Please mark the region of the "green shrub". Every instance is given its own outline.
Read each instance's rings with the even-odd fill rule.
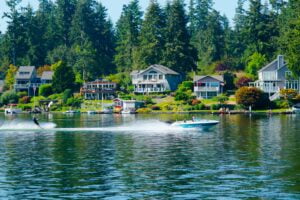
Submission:
[[[19,97],[15,91],[11,90],[9,91],[7,91],[2,94],[0,100],[0,104],[2,105],[6,105],[12,103],[18,103],[18,101]]]
[[[149,108],[141,108],[136,111],[139,113],[151,113],[152,110]]]
[[[246,107],[252,106],[252,108],[264,108],[271,104],[270,103],[268,96],[263,93],[260,89],[252,87],[242,87],[236,91],[236,99],[237,103]]]
[[[157,105],[153,105],[151,108],[151,109],[157,111],[162,109],[158,106]]]
[[[67,105],[75,108],[80,108],[83,101],[81,100],[83,99],[77,98],[72,97],[68,99],[66,103]]]
[[[194,110],[207,110],[207,106],[206,108],[205,104],[201,103],[199,104],[198,104],[194,106],[193,105]]]
[[[19,103],[23,104],[27,104],[30,103],[31,98],[29,96],[25,96],[19,99]]]
[[[211,107],[211,110],[221,110],[219,109],[223,106],[220,104],[213,104],[209,107]]]
[[[52,85],[50,84],[43,84],[45,85],[41,85],[39,89],[39,95],[42,96],[47,97],[53,94]]]
[[[20,92],[19,92],[16,94],[20,97],[19,98],[25,97],[23,96],[28,96],[28,92],[24,91]]]
[[[72,97],[73,95],[72,90],[71,89],[67,89],[63,92],[62,97],[63,103],[66,104],[68,99]]]
[[[18,107],[19,108],[24,111],[29,110],[33,109],[32,108],[32,106],[27,104],[19,104]]]

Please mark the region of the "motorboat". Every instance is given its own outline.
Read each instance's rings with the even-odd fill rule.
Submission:
[[[81,112],[77,110],[76,110],[69,110],[64,113],[66,114],[76,114]]]
[[[113,109],[109,108],[104,108],[102,112],[105,114],[109,114],[113,113]]]
[[[293,106],[292,109],[293,113],[295,113],[300,114],[300,104],[297,104]]]
[[[18,114],[22,113],[22,110],[18,108],[17,108],[15,104],[11,104],[9,105],[10,107],[5,109],[4,112],[7,116],[8,115]]]
[[[212,120],[191,120],[187,121],[178,121],[171,124],[171,126],[179,127],[184,128],[198,128],[211,127],[218,124],[219,122],[220,121]]]
[[[134,110],[128,109],[124,109],[126,110],[122,110],[121,113],[122,114],[136,114],[136,111]]]
[[[87,111],[87,114],[91,115],[99,113],[97,111],[89,110],[91,111]]]

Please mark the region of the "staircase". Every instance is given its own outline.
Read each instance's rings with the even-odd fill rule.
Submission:
[[[270,101],[274,101],[280,98],[280,93],[278,90],[277,92],[270,96],[269,99]]]

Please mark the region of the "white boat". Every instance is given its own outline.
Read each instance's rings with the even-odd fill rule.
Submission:
[[[292,111],[297,114],[300,114],[300,105],[298,104],[292,107]]]
[[[113,113],[113,109],[109,108],[104,108],[102,112],[105,114],[109,114]]]
[[[66,114],[75,114],[80,113],[80,111],[74,110],[69,110],[64,113]]]
[[[122,109],[121,114],[136,114],[136,111],[135,110],[125,109],[127,110],[123,110]]]
[[[178,121],[171,124],[171,126],[179,127],[184,128],[198,128],[211,127],[218,124],[219,122],[220,121],[212,120],[197,120],[193,121],[192,120],[188,121]]]
[[[91,111],[87,111],[87,114],[91,115],[96,114],[97,114],[97,111],[95,111],[89,110]]]
[[[5,109],[4,112],[7,116],[8,115],[18,114],[22,113],[22,110],[16,107],[16,105],[11,104],[10,107]]]

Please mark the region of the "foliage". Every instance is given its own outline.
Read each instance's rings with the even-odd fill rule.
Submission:
[[[300,8],[300,2],[295,0],[292,0],[288,1],[287,5],[283,11],[282,15],[280,18],[280,29],[281,37],[279,38],[281,49],[284,53],[286,56],[289,68],[294,74],[300,76],[300,21],[300,16],[299,12]]]
[[[246,76],[243,76],[239,78],[235,81],[235,86],[238,88],[244,87],[249,85],[250,82],[254,82],[252,81],[254,80]]]
[[[193,95],[192,88],[193,90],[193,82],[189,81],[186,81],[184,82],[183,83],[179,85],[178,89],[175,94],[175,100],[178,101],[186,101],[191,100],[196,98]]]
[[[9,64],[9,69],[8,69],[6,74],[5,81],[6,86],[8,86],[11,90],[15,82],[15,75],[18,69],[17,68],[17,67],[11,64],[10,66]]]
[[[21,98],[25,96],[28,96],[28,92],[24,91],[20,92],[17,93],[17,94],[19,98]]]
[[[23,97],[19,99],[19,103],[23,104],[27,104],[30,103],[31,98],[28,96],[23,96]]]
[[[80,108],[83,101],[81,98],[77,98],[71,97],[72,98],[68,98],[66,102],[67,105],[75,108]]]
[[[15,91],[11,90],[9,91],[7,91],[2,94],[0,98],[0,104],[2,105],[6,105],[12,103],[18,103],[18,101],[19,97]]]
[[[235,95],[236,97],[236,102],[239,104],[245,106],[243,107],[247,107],[251,106],[253,108],[261,108],[265,107],[269,105],[269,101],[261,90],[257,88],[251,87],[242,87],[237,90]]]
[[[235,74],[232,73],[228,71],[226,71],[223,75],[225,84],[224,89],[227,90],[231,90],[235,89],[234,81],[235,77]]]
[[[130,71],[133,64],[133,53],[138,45],[138,37],[140,33],[140,28],[142,21],[142,13],[140,9],[138,0],[132,0],[128,5],[124,5],[121,15],[119,19],[116,24],[116,53],[114,59],[116,65],[119,72]]]
[[[196,68],[195,62],[196,58],[196,52],[194,48],[190,44],[189,36],[187,28],[187,17],[185,13],[184,5],[183,1],[179,0],[175,0],[167,4],[166,11],[166,18],[165,37],[166,41],[165,42],[165,47],[163,56],[164,60],[162,64],[176,71],[184,74]]]
[[[248,58],[248,60],[246,70],[248,73],[256,77],[257,75],[258,70],[263,67],[263,66],[266,62],[266,57],[263,55],[257,52],[256,52]]]
[[[59,64],[54,72],[52,84],[53,91],[57,93],[60,93],[66,90],[67,89],[73,89],[75,80],[75,76],[73,71],[71,67],[70,67],[64,62],[60,61]]]
[[[40,86],[39,89],[39,95],[42,96],[47,97],[53,94],[52,85],[50,84],[44,84]]]
[[[142,114],[143,113],[151,113],[152,110],[149,108],[139,108],[137,111],[137,112]]]
[[[123,72],[119,72],[121,73],[112,74],[105,77],[108,80],[113,82],[117,84],[118,89],[125,90],[126,90],[130,91],[131,81],[131,79],[129,73]]]
[[[290,89],[281,89],[280,91],[280,95],[286,100],[291,100],[295,98],[297,98],[295,97],[299,94],[298,93],[296,90]]]
[[[63,92],[62,96],[62,100],[64,104],[66,104],[68,99],[72,97],[73,95],[72,90],[71,89],[67,89]]]
[[[214,100],[219,102],[221,104],[227,103],[225,102],[229,100],[229,99],[226,95],[222,94],[219,95],[213,98]]]
[[[40,67],[37,69],[37,73],[40,77],[43,73],[43,72],[48,71],[52,71],[51,66],[49,65],[45,65]]]

